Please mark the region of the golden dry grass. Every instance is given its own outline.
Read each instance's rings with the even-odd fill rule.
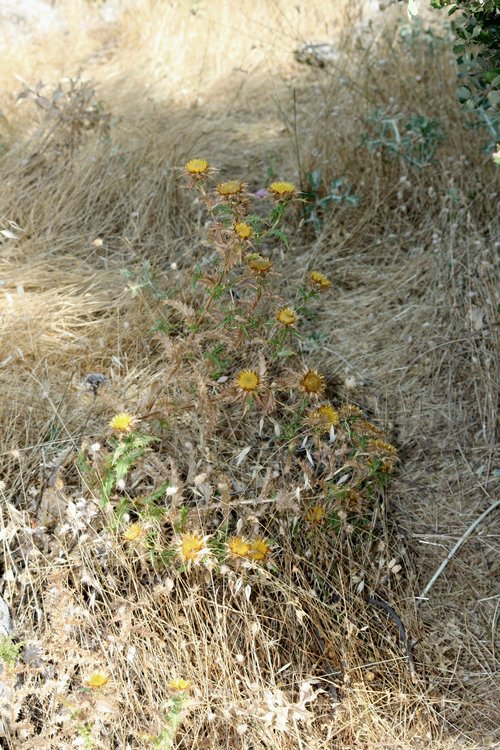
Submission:
[[[469,538],[420,605],[416,599],[442,559],[472,521],[493,501],[497,404],[495,217],[498,185],[493,166],[465,125],[455,101],[455,70],[448,43],[414,33],[396,7],[362,31],[360,12],[349,3],[214,2],[142,3],[105,25],[97,8],[78,2],[58,4],[69,33],[20,40],[0,67],[4,103],[0,123],[0,226],[17,236],[2,241],[2,349],[0,368],[2,431],[2,595],[12,608],[18,638],[27,645],[21,667],[2,676],[10,693],[1,714],[8,747],[70,748],[90,731],[95,748],[154,748],[171,694],[167,681],[179,675],[192,681],[174,748],[442,748],[494,746],[498,723],[497,591],[498,547],[494,514]],[[184,574],[152,567],[144,550],[131,553],[91,499],[74,510],[83,486],[71,457],[82,442],[103,441],[108,420],[118,411],[142,412],[169,370],[168,354],[151,331],[165,308],[147,280],[190,303],[190,269],[207,255],[202,209],[179,183],[177,168],[198,154],[220,167],[222,176],[245,179],[256,190],[272,176],[304,183],[308,171],[319,167],[326,181],[344,175],[364,197],[358,209],[336,208],[318,236],[294,221],[291,247],[281,262],[282,294],[315,265],[334,280],[334,288],[303,351],[333,382],[334,400],[357,402],[399,447],[401,463],[374,521],[378,537],[367,546],[351,547],[349,538],[279,536],[278,576],[265,568]],[[399,159],[384,162],[360,143],[365,117],[377,107],[440,119],[446,136],[432,165],[416,170]],[[197,443],[197,415],[192,413],[161,438],[164,452],[148,470],[189,489],[208,461]],[[41,79],[48,99],[60,80],[81,70],[102,108],[83,111],[78,101],[57,116],[48,103],[15,99],[25,82],[32,90]],[[417,679],[412,681],[393,622],[354,593],[360,578],[392,604],[415,638]],[[338,61],[321,71],[296,63],[292,51],[306,40],[334,37],[339,47]],[[310,549],[329,568],[338,603],[319,602],[304,571]],[[214,485],[232,468],[238,424],[226,444],[210,445]],[[88,372],[105,372],[111,383],[95,401],[79,387]],[[112,678],[100,693],[81,689],[85,675],[104,667]],[[339,706],[334,708],[328,691],[301,705],[300,689],[312,679],[312,690],[337,685]],[[232,512],[259,527],[237,503]],[[55,467],[68,459],[61,485]],[[403,565],[400,574],[390,573],[391,558]],[[209,526],[208,512],[197,523]]]

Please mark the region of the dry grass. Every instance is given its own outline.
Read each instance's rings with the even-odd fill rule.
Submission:
[[[2,240],[2,352],[0,366],[2,430],[2,596],[10,604],[24,655],[3,671],[5,744],[17,748],[123,748],[359,748],[490,747],[498,737],[498,656],[496,652],[498,549],[494,513],[467,541],[421,604],[416,598],[448,551],[494,496],[496,393],[495,207],[498,199],[494,168],[466,127],[455,102],[455,69],[446,44],[424,34],[408,36],[409,26],[396,7],[361,34],[360,17],[351,4],[263,2],[219,2],[206,3],[143,3],[106,25],[95,7],[74,2],[58,5],[68,30],[37,42],[26,36],[0,70],[5,105],[0,120],[0,222],[18,238]],[[358,208],[335,208],[319,236],[293,219],[291,249],[279,260],[283,295],[316,265],[334,281],[334,290],[302,344],[302,357],[327,373],[333,402],[356,402],[399,448],[400,466],[381,503],[371,509],[369,539],[334,535],[305,524],[299,508],[279,516],[257,501],[266,495],[246,461],[237,473],[233,457],[258,434],[258,423],[243,427],[234,411],[214,441],[199,426],[199,414],[177,415],[170,432],[150,423],[162,439],[138,481],[169,480],[190,503],[196,492],[195,476],[207,470],[207,483],[224,494],[224,481],[247,481],[245,498],[253,500],[191,511],[191,524],[211,533],[223,521],[276,538],[272,567],[229,563],[223,572],[153,564],[143,545],[125,546],[117,523],[96,503],[73,458],[83,442],[107,442],[106,423],[119,410],[143,414],[172,375],[163,340],[149,332],[165,312],[161,292],[191,304],[190,271],[207,256],[202,209],[179,183],[177,167],[198,154],[221,167],[222,176],[244,178],[254,190],[274,176],[305,184],[307,171],[320,167],[325,182],[343,175],[364,198]],[[431,165],[418,169],[400,159],[384,160],[360,144],[365,118],[377,107],[439,119],[446,136]],[[416,644],[416,678],[412,680],[394,622],[358,594],[359,582],[393,605]],[[292,51],[307,39],[336,37],[340,56],[332,67],[319,70],[296,64]],[[49,99],[59,80],[80,70],[97,92],[88,102],[80,83],[69,105]],[[104,372],[111,382],[95,400],[79,386],[89,372]],[[97,692],[84,689],[84,678],[97,669],[108,670],[111,682]],[[180,676],[192,681],[189,697],[173,704],[169,680]],[[17,74],[32,92],[40,78],[48,101],[15,100],[22,86]],[[261,460],[263,477],[276,459],[273,451]],[[157,739],[175,726],[175,742]],[[175,526],[180,499],[170,512]],[[294,489],[295,475],[281,488]]]

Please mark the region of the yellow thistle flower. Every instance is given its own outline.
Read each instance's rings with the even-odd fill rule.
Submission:
[[[299,385],[306,395],[315,396],[321,396],[325,389],[325,379],[323,375],[314,370],[309,369],[300,380]]]
[[[339,413],[334,407],[328,404],[315,409],[309,413],[309,420],[313,426],[316,426],[324,429],[328,431],[339,424],[340,420]]]
[[[374,424],[367,420],[358,420],[355,424],[355,428],[357,433],[364,435],[372,435],[376,437],[384,437],[384,432]]]
[[[191,685],[191,681],[180,678],[174,678],[168,682],[168,686],[172,691],[177,692],[186,691],[190,689]]]
[[[129,413],[124,412],[116,415],[109,423],[109,427],[115,431],[115,432],[122,433],[130,432],[137,421],[137,419]]]
[[[123,534],[123,539],[127,541],[132,542],[137,540],[144,536],[145,532],[144,526],[141,523],[137,522],[132,524],[127,528]]]
[[[292,308],[288,307],[284,307],[279,309],[276,314],[276,318],[278,322],[285,326],[292,326],[296,323],[298,319],[298,315]]]
[[[320,272],[312,270],[309,274],[309,278],[313,285],[320,291],[325,291],[331,286],[331,282],[325,275]]]
[[[228,544],[229,551],[234,555],[240,557],[248,557],[251,550],[251,545],[243,537],[235,536],[229,539]]]
[[[257,253],[254,253],[246,256],[246,261],[250,269],[256,273],[260,275],[267,275],[272,268],[273,265],[271,260],[262,256]]]
[[[241,370],[237,376],[236,381],[236,385],[245,392],[252,393],[256,392],[258,389],[261,381],[259,376],[256,371],[252,370]]]
[[[264,538],[258,537],[250,544],[250,548],[248,556],[257,561],[264,562],[270,554],[271,548]]]
[[[216,187],[217,192],[224,197],[231,197],[240,194],[243,190],[244,186],[242,182],[237,180],[233,180],[227,182],[219,183]]]
[[[346,404],[339,408],[339,418],[342,420],[346,420],[353,417],[361,417],[363,413],[361,409],[354,405],[350,404]]]
[[[185,166],[186,171],[193,176],[206,176],[210,168],[209,163],[205,160],[196,158],[196,159],[189,160]]]
[[[245,222],[236,222],[234,226],[234,230],[237,235],[240,239],[246,240],[251,238],[253,231],[251,226]]]
[[[397,449],[392,445],[383,440],[379,439],[369,440],[368,448],[374,452],[380,452],[385,453],[391,455],[397,455]]]
[[[110,677],[106,672],[100,671],[96,671],[88,676],[88,677],[85,681],[85,685],[93,689],[98,689],[106,685],[109,681]]]
[[[290,182],[282,181],[272,182],[268,189],[271,194],[280,200],[289,199],[293,197],[296,192],[296,188],[294,184]]]
[[[192,563],[197,563],[204,557],[210,554],[210,550],[207,544],[208,537],[203,537],[196,533],[183,533],[180,538],[177,547],[179,557],[186,563],[189,565]]]
[[[320,503],[317,503],[309,509],[305,517],[308,522],[312,524],[319,524],[323,522],[326,517],[326,510],[324,505]]]

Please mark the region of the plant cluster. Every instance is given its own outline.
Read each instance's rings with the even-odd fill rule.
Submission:
[[[497,141],[499,136],[498,125],[498,113],[500,102],[500,12],[496,0],[435,0],[431,0],[431,6],[437,9],[449,8],[448,14],[454,18],[452,27],[457,39],[453,47],[459,70],[458,74],[461,84],[458,90],[458,97],[467,111],[475,111],[484,118]]]

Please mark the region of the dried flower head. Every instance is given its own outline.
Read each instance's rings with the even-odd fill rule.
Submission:
[[[252,559],[256,561],[263,562],[267,559],[270,553],[271,548],[267,541],[262,537],[258,537],[251,542],[249,551],[248,556]]]
[[[296,312],[291,308],[289,307],[279,308],[276,314],[276,318],[279,323],[287,327],[294,326],[298,320],[298,316]]]
[[[251,550],[251,544],[244,539],[243,537],[239,536],[234,536],[229,539],[228,544],[228,549],[230,553],[238,557],[248,557]]]
[[[308,369],[299,382],[300,387],[306,395],[311,396],[320,397],[323,393],[325,389],[325,379],[323,375],[314,370]]]
[[[244,184],[240,181],[237,180],[227,181],[228,182],[219,183],[216,187],[217,192],[223,197],[232,197],[238,195],[242,192],[244,188]]]
[[[258,389],[261,382],[260,378],[257,372],[253,370],[243,370],[238,373],[235,381],[238,388],[248,393],[255,393]]]
[[[249,254],[245,259],[250,269],[256,273],[256,274],[264,276],[267,275],[272,268],[273,265],[271,260],[268,258],[266,258],[257,253]]]
[[[177,692],[186,691],[190,689],[191,685],[191,681],[180,678],[174,678],[169,681],[168,686],[172,692]]]
[[[317,503],[308,510],[305,517],[308,522],[312,524],[320,524],[325,520],[326,516],[326,510],[325,506],[321,503]]]
[[[207,161],[203,159],[196,158],[187,162],[185,166],[186,172],[190,175],[194,177],[203,177],[207,175],[210,169],[210,165]]]
[[[146,531],[144,527],[140,522],[137,522],[132,524],[124,531],[123,535],[123,539],[130,542],[133,542],[144,537]]]
[[[208,536],[203,537],[196,533],[183,533],[177,543],[177,553],[180,559],[189,566],[193,564],[199,564],[205,558],[211,555],[211,551],[207,544]]]
[[[130,432],[137,422],[137,418],[129,413],[124,412],[116,415],[109,423],[109,427],[113,430],[118,433],[126,433]]]
[[[369,441],[368,445],[368,449],[372,452],[380,453],[395,456],[397,453],[397,449],[392,445],[385,441],[381,439],[374,439]]]
[[[379,428],[371,422],[363,419],[364,420],[357,420],[355,424],[355,429],[357,433],[364,436],[384,437],[384,432]]]
[[[308,415],[308,419],[311,425],[327,431],[339,424],[340,420],[338,411],[330,404],[326,404],[311,411]]]
[[[97,671],[90,674],[85,680],[85,685],[93,689],[98,689],[106,685],[109,681],[110,677],[106,672],[102,671]]]
[[[251,226],[245,222],[236,222],[234,226],[234,230],[236,234],[240,239],[247,240],[252,237],[253,231]]]
[[[296,192],[296,187],[293,183],[285,181],[278,181],[273,183],[268,187],[268,191],[276,198],[280,200],[285,200],[290,199],[295,196]]]
[[[331,282],[325,275],[320,272],[312,270],[309,274],[309,278],[311,282],[316,289],[320,291],[325,291],[331,286]]]

